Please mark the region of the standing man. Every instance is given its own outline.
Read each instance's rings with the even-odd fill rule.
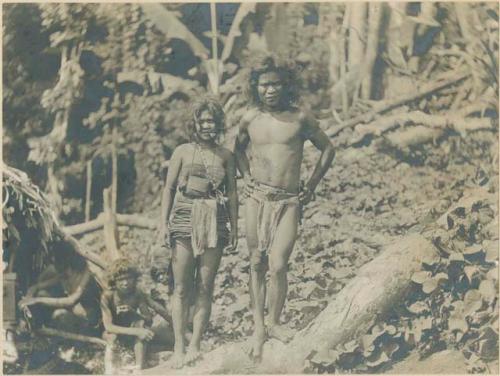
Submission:
[[[245,181],[246,204],[245,217],[247,242],[250,254],[251,273],[250,278],[250,289],[254,318],[254,330],[250,354],[258,362],[262,355],[262,348],[267,335],[285,342],[289,341],[293,335],[291,331],[280,324],[280,316],[287,296],[287,265],[296,240],[302,206],[311,202],[316,187],[331,165],[335,154],[331,142],[313,117],[302,112],[295,105],[298,98],[298,78],[292,63],[270,55],[261,58],[250,71],[248,86],[248,94],[251,106],[248,112],[243,116],[236,142],[236,157],[239,169]],[[303,155],[303,146],[307,139],[322,153],[314,170],[306,184],[301,184],[300,171]],[[264,307],[266,295],[266,281],[265,276],[268,269],[270,273],[269,302],[269,320],[267,334],[264,321]]]

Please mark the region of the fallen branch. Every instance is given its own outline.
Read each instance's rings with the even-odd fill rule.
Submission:
[[[107,265],[101,257],[97,254],[85,249],[83,249],[79,242],[71,235],[62,228],[56,227],[55,231],[62,237],[64,241],[68,242],[73,247],[75,251],[87,260],[98,266],[105,271]]]
[[[437,128],[430,129],[426,127],[421,125],[401,129],[391,133],[386,136],[386,140],[394,147],[396,147],[401,150],[414,145],[424,144],[431,141],[435,142],[444,133],[444,129],[435,129]]]
[[[385,133],[398,127],[403,126],[409,123],[420,124],[432,128],[450,128],[460,133],[464,136],[467,131],[473,131],[483,129],[488,129],[492,128],[491,120],[487,118],[465,118],[452,115],[448,116],[442,115],[430,115],[417,110],[409,113],[402,113],[380,118],[368,124],[360,124],[355,127],[355,134],[351,140],[352,144],[358,142],[368,135],[380,136]]]
[[[83,335],[46,327],[43,327],[35,331],[36,333],[41,335],[48,336],[53,336],[81,342],[96,344],[102,346],[106,346],[106,341],[100,338]]]
[[[104,216],[102,212],[98,217],[94,219],[87,222],[75,225],[67,226],[64,228],[66,233],[70,235],[79,235],[97,230],[103,227],[104,223]]]
[[[143,216],[136,214],[116,214],[116,221],[118,225],[122,225],[131,227],[135,227],[155,230],[157,227],[157,223],[153,220]],[[101,229],[104,225],[105,217],[103,213],[100,213],[97,218],[88,222],[83,223],[75,225],[65,227],[65,231],[70,235],[80,235]]]
[[[417,93],[410,94],[406,96],[400,97],[390,101],[384,101],[373,108],[370,112],[362,114],[353,118],[348,121],[336,125],[327,130],[326,129],[326,134],[331,137],[335,137],[342,131],[347,128],[350,128],[359,124],[360,123],[366,123],[372,121],[377,114],[381,114],[394,108],[419,99],[430,94],[455,84],[463,80],[471,74],[467,72],[463,72],[455,75],[454,77],[434,83],[423,86]]]
[[[122,225],[132,227],[136,227],[154,230],[157,228],[157,221],[139,215],[133,214],[117,214],[116,216],[118,225]]]

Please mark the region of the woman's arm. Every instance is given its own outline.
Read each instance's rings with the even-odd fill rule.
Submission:
[[[182,156],[185,146],[181,145],[175,149],[170,160],[169,166],[161,201],[161,212],[159,229],[161,241],[164,241],[167,230],[167,225],[173,205],[178,179],[182,166]]]

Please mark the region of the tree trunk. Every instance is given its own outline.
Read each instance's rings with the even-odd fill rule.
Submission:
[[[204,359],[195,367],[182,370],[179,374],[226,373],[301,373],[306,359],[314,352],[328,350],[349,339],[356,339],[367,332],[374,321],[385,314],[403,299],[411,283],[413,273],[420,270],[423,260],[429,262],[440,256],[432,244],[419,234],[412,234],[390,245],[376,258],[362,267],[354,278],[333,298],[329,304],[309,326],[297,333],[292,341],[287,345],[271,339],[264,345],[264,357],[262,363],[257,366],[253,365],[244,351],[241,343],[225,345],[207,354]],[[145,373],[157,374],[172,371],[163,365],[149,370]]]
[[[120,254],[118,244],[118,233],[117,229],[116,216],[113,212],[111,207],[110,198],[110,189],[106,188],[103,192],[104,218],[104,237],[106,248],[111,260],[115,260],[119,258]]]
[[[155,230],[157,227],[157,223],[155,220],[142,216],[138,214],[116,214],[116,223],[119,225]],[[80,235],[101,229],[104,225],[106,217],[104,213],[100,213],[96,218],[90,221],[74,225],[68,226],[64,228],[66,232],[70,235]]]
[[[407,103],[421,98],[429,94],[443,89],[460,82],[471,75],[469,74],[471,73],[459,71],[460,72],[453,72],[453,76],[446,79],[438,80],[424,86],[417,91],[401,97],[395,98],[389,101],[382,101],[379,105],[374,107],[370,112],[362,114],[350,119],[344,123],[338,124],[326,130],[326,134],[331,137],[335,137],[337,135],[344,129],[352,127],[358,124],[372,121],[376,115],[390,110]]]
[[[269,51],[278,51],[289,42],[289,30],[287,26],[287,4],[283,3],[271,3],[270,8],[269,17],[265,23],[263,31]]]
[[[43,327],[36,330],[37,334],[48,336],[53,336],[67,339],[86,343],[90,343],[102,346],[106,346],[107,342],[102,339],[95,337],[73,333],[65,331],[59,329],[55,329],[47,327]]]
[[[366,41],[366,33],[365,26],[366,22],[367,6],[366,2],[355,2],[347,4],[350,9],[349,14],[349,28],[348,51],[348,68],[349,72],[359,72],[364,63],[363,61]],[[361,83],[362,77],[358,74],[352,98],[352,104],[356,103],[359,97],[359,90]]]
[[[347,67],[346,44],[346,34],[348,29],[351,7],[346,5],[342,25],[341,39],[338,41],[338,45],[340,64],[340,83],[342,91],[341,93],[342,103],[342,110],[343,118],[346,119],[349,106],[348,94],[347,87]],[[333,92],[332,94],[332,100],[334,97]],[[332,92],[334,90],[332,87]]]
[[[90,219],[91,199],[91,195],[92,173],[92,160],[91,160],[87,162],[86,169],[86,187],[85,208],[85,220],[87,223]]]
[[[367,4],[363,2],[354,2],[347,5],[350,9],[349,14],[349,29],[348,52],[348,67],[350,71],[356,69],[359,65],[363,63],[365,34],[365,28]]]
[[[115,123],[112,128],[111,156],[112,162],[112,171],[111,194],[111,210],[114,216],[117,211],[117,203],[118,181],[118,164],[117,145],[118,141],[117,126]]]
[[[378,50],[378,40],[381,18],[381,10],[382,4],[373,2],[368,5],[369,9],[367,43],[364,64],[367,64],[363,70],[364,72],[364,78],[362,83],[361,94],[361,99],[370,99],[372,91],[372,82],[373,70]]]
[[[468,132],[486,129],[493,129],[491,119],[487,118],[466,118],[454,115],[431,115],[418,111],[413,111],[408,113],[404,113],[387,116],[382,117],[368,124],[361,124],[355,127],[355,133],[351,141],[353,143],[359,142],[368,135],[379,136],[386,132],[409,123],[418,124],[422,124],[431,137],[433,132],[428,128],[441,129],[450,128],[460,133],[464,137]],[[410,134],[413,131],[408,130]]]

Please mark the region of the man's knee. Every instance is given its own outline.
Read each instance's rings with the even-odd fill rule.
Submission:
[[[286,273],[288,270],[288,263],[284,260],[270,260],[269,265],[269,273],[272,275],[278,275]]]
[[[197,289],[198,296],[202,298],[211,298],[213,289],[213,283],[207,282],[202,282],[198,284]]]
[[[179,299],[184,300],[190,295],[188,287],[185,284],[181,283],[175,283],[174,287],[174,291],[173,293],[174,297],[178,298]]]

